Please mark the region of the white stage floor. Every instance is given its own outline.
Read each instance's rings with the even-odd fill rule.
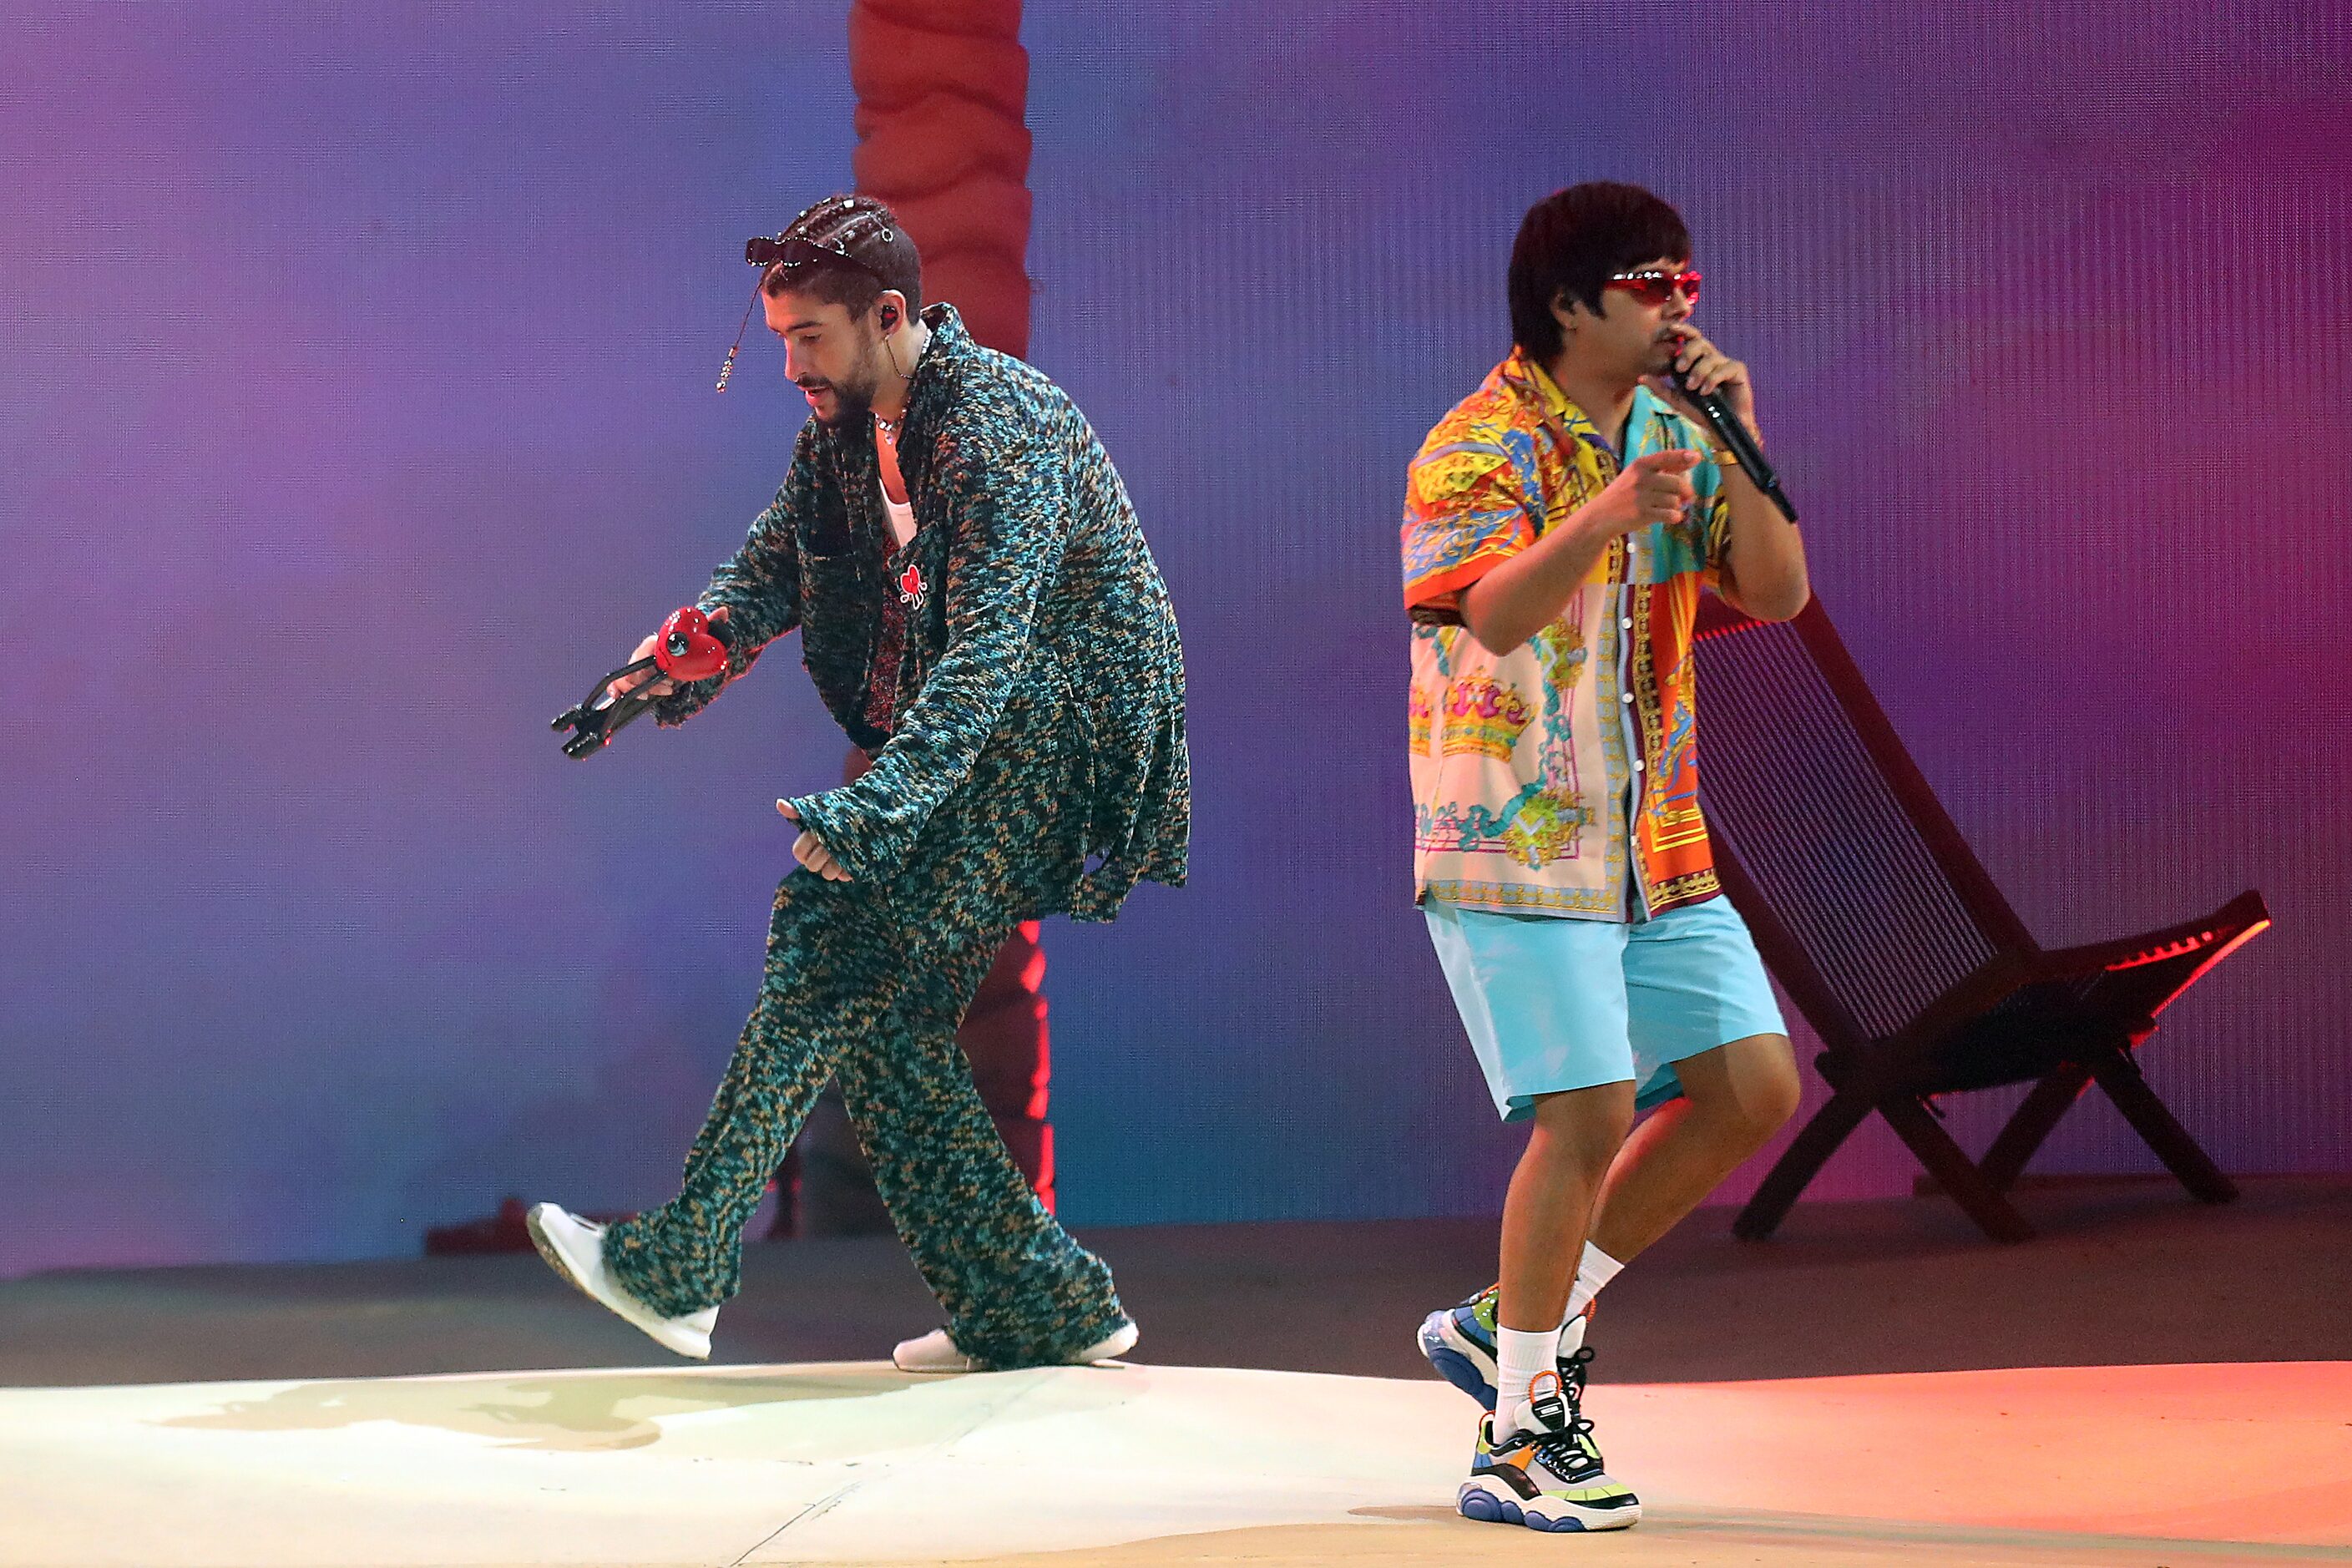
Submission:
[[[1707,1384],[1596,1387],[1588,1402],[1615,1470],[1644,1496],[1645,1523],[1616,1537],[1551,1537],[1452,1516],[1471,1431],[1470,1404],[1443,1383],[1139,1365],[917,1380],[872,1364],[657,1369],[307,1382],[0,1390],[0,1565],[271,1568],[298,1564],[765,1564],[1055,1560],[1066,1563],[1918,1563],[2174,1564],[2352,1561],[2352,1362],[1969,1372]]]

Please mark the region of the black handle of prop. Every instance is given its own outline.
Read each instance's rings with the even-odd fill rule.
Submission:
[[[666,661],[658,654],[635,661],[603,677],[583,701],[552,720],[552,730],[575,731],[563,742],[563,753],[578,761],[603,749],[615,734],[652,708],[658,700],[642,687],[617,700],[607,698],[613,684],[629,675],[663,667]],[[686,629],[669,626],[661,651],[674,660],[688,653],[692,644]],[[734,645],[728,620],[706,620],[698,630],[730,651]],[[683,611],[670,618],[674,622],[689,612]]]

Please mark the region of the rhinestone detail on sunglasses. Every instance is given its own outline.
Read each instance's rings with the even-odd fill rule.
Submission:
[[[1694,268],[1674,274],[1655,268],[1612,274],[1606,281],[1605,287],[1626,290],[1645,307],[1664,306],[1678,289],[1694,305],[1699,298],[1702,274]]]

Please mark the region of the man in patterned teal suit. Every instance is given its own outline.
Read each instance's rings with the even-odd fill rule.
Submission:
[[[764,313],[812,409],[782,489],[698,602],[729,629],[729,668],[709,681],[663,690],[657,717],[678,724],[795,626],[819,693],[873,767],[841,788],[776,803],[798,835],[772,917],[762,989],[672,1202],[604,1230],[546,1203],[530,1211],[533,1238],[558,1272],[673,1351],[707,1357],[717,1308],[738,1289],[742,1232],[776,1163],[827,1078],[837,1079],[898,1229],[949,1318],[945,1329],[897,1347],[907,1370],[961,1371],[1090,1361],[1125,1352],[1137,1339],[1102,1262],[1076,1244],[1044,1208],[1003,1146],[953,1038],[961,1015],[1005,936],[1019,921],[1055,912],[1109,921],[1138,880],[1184,880],[1190,808],[1181,643],[1163,583],[1111,459],[1068,396],[1026,363],[975,344],[950,305],[922,306],[917,249],[889,210],[867,198],[835,196],[803,212],[775,241],[755,240]]]

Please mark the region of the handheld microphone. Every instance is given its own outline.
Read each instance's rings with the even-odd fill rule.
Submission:
[[[1729,449],[1754,485],[1769,498],[1791,524],[1798,522],[1798,514],[1778,481],[1777,475],[1746,426],[1719,392],[1693,394],[1685,372],[1671,361],[1666,373],[1677,389],[1696,406],[1718,441]]]

